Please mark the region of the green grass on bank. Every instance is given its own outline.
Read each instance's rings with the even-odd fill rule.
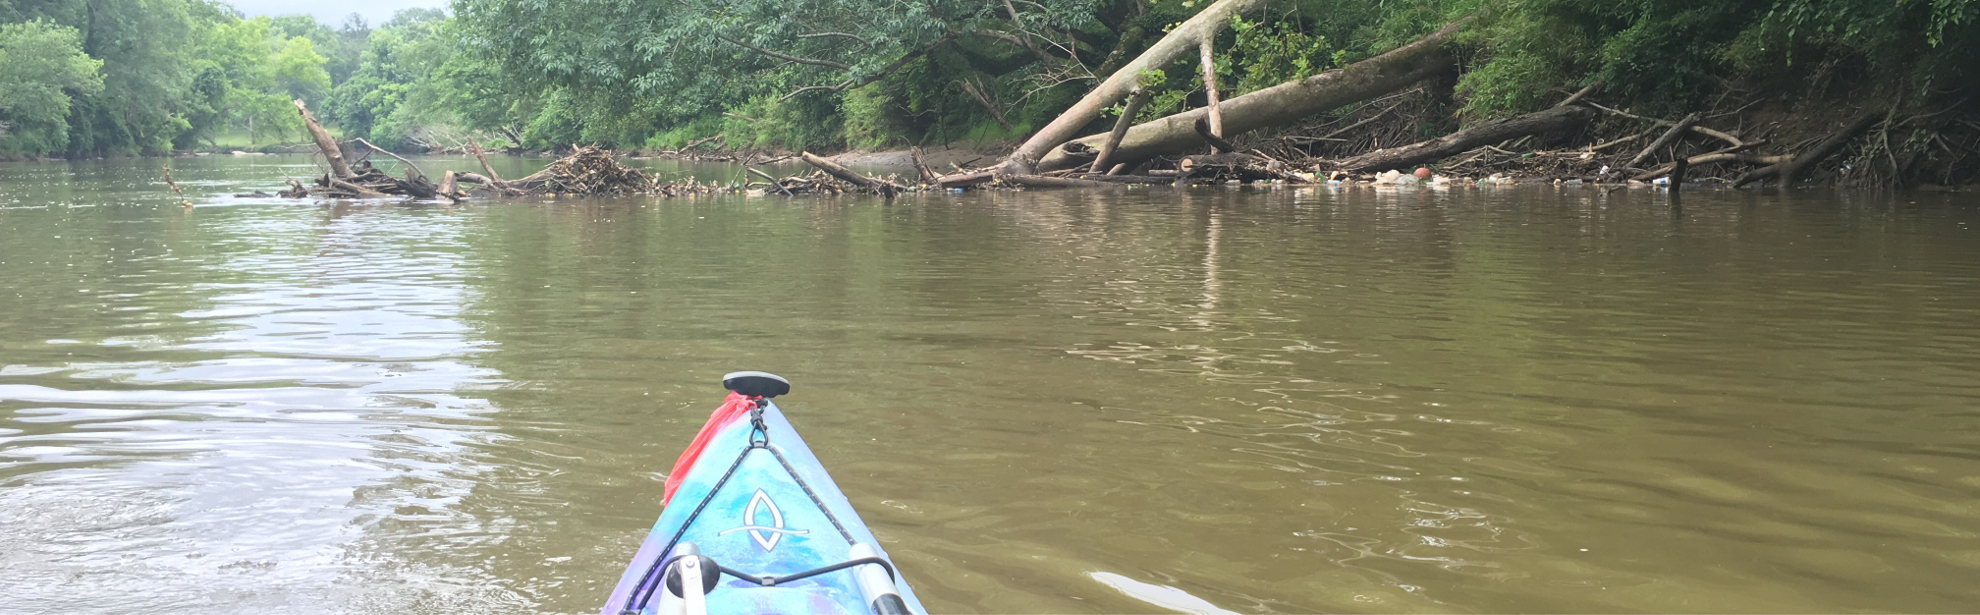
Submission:
[[[306,132],[290,131],[286,134],[279,135],[269,131],[257,131],[251,140],[246,129],[235,129],[218,134],[208,142],[201,142],[201,148],[226,151],[237,150],[254,151],[265,147],[303,145],[311,144],[311,140]],[[344,135],[342,130],[334,126],[330,126],[325,128],[332,136],[342,139]]]

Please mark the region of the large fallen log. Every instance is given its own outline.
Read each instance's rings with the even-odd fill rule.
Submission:
[[[941,176],[935,179],[935,185],[942,188],[959,188],[970,187],[988,183],[997,178],[994,170],[984,169]]]
[[[1506,140],[1566,130],[1582,125],[1596,115],[1592,110],[1577,106],[1565,106],[1488,123],[1430,140],[1404,146],[1373,151],[1341,161],[1336,168],[1352,172],[1390,170],[1440,159]]]
[[[1232,16],[1265,5],[1267,0],[1218,0],[1194,16],[1171,29],[1168,33],[1136,58],[1117,69],[1100,84],[1013,151],[999,171],[1006,174],[1029,174],[1046,168],[1035,168],[1056,148],[1075,137],[1079,131],[1099,117],[1103,110],[1124,98],[1141,85],[1140,76],[1144,70],[1158,70],[1190,51],[1198,51],[1230,22]],[[1066,165],[1053,168],[1070,168]]]
[[[1425,37],[1384,54],[1304,79],[1282,84],[1222,101],[1220,109],[1224,124],[1221,137],[1227,139],[1257,129],[1288,124],[1316,114],[1400,90],[1423,79],[1451,70],[1455,60],[1443,47],[1469,20],[1458,20]],[[1137,125],[1129,129],[1109,159],[1131,164],[1161,155],[1185,153],[1201,148],[1204,143],[1193,124],[1206,116],[1207,109],[1198,108]],[[1053,149],[1035,164],[1039,171],[1059,170],[1090,163],[1089,157],[1068,152],[1077,149],[1094,153],[1108,136],[1103,134],[1077,139]]]
[[[877,193],[890,197],[905,189],[891,182],[867,177],[809,152],[801,152],[800,156],[806,162],[840,180],[857,185]]]

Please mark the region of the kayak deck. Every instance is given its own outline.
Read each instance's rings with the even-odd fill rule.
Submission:
[[[794,428],[774,405],[763,399],[761,409],[762,431],[758,431],[749,413],[716,413],[704,433],[712,432],[699,450],[689,450],[693,462],[602,610],[605,615],[629,613],[660,614],[670,592],[660,586],[661,564],[682,553],[681,544],[691,544],[723,569],[758,577],[784,577],[865,557],[888,559],[876,540]],[[882,569],[868,564],[768,585],[725,573],[705,597],[708,613],[873,613],[876,608],[861,590],[858,569]],[[905,583],[895,582],[899,597],[910,613],[926,613]]]

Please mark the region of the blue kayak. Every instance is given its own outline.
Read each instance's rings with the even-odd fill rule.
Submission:
[[[786,393],[790,385],[780,377],[760,372],[738,372],[723,379],[732,393],[708,421],[669,474],[663,512],[615,588],[602,614],[700,615],[704,613],[869,613],[887,615],[926,612],[814,454],[769,398]]]

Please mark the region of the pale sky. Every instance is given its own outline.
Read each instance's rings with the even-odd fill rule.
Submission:
[[[448,0],[344,0],[322,1],[282,0],[225,0],[248,16],[298,14],[311,14],[318,20],[334,28],[342,23],[346,15],[354,12],[363,16],[367,23],[374,27],[390,19],[392,15],[400,9],[417,7],[428,8],[440,8],[449,6]]]

